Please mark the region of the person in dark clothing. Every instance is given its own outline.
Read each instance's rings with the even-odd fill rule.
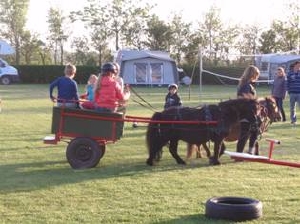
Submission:
[[[287,90],[289,95],[290,101],[290,115],[291,123],[292,125],[296,125],[297,120],[296,113],[296,106],[297,104],[300,109],[300,61],[296,61],[293,65],[292,69],[288,72],[287,77]]]
[[[49,88],[49,92],[50,98],[53,102],[57,102],[57,106],[62,107],[75,108],[79,108],[79,100],[78,87],[76,82],[73,78],[75,77],[76,72],[76,68],[75,66],[71,64],[67,64],[65,67],[64,72],[65,75],[58,78],[51,83]],[[56,86],[57,88],[57,93],[58,91],[57,97],[53,97],[53,91]]]
[[[276,77],[275,75],[274,80],[271,94],[274,98],[276,102],[276,104],[281,113],[282,117],[282,121],[285,122],[286,120],[285,112],[283,106],[283,100],[285,99],[286,95],[286,75],[283,67],[278,67]]]
[[[240,79],[237,89],[237,97],[254,98],[256,97],[256,91],[255,84],[258,78],[259,78],[260,72],[258,68],[256,66],[250,65],[244,70],[243,74]],[[249,138],[249,148],[248,153],[250,154],[254,154],[255,152],[255,148],[254,146],[257,139],[258,132],[259,130],[257,126],[255,127],[249,123],[249,121],[245,119],[241,120],[240,121],[240,134],[238,139],[237,148],[237,152],[243,153],[246,143]]]
[[[164,109],[166,109],[170,107],[177,106],[182,106],[182,103],[180,97],[177,92],[178,90],[178,86],[175,84],[170,84],[168,87],[168,91],[169,91],[165,98],[165,102]]]

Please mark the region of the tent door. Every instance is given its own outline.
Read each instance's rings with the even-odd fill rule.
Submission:
[[[158,85],[163,84],[163,63],[161,62],[154,62],[150,63],[146,62],[148,63],[134,63],[134,70],[135,80],[135,84],[156,84]]]

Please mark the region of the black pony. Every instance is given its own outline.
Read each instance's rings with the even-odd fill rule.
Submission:
[[[186,164],[180,157],[177,152],[178,141],[182,140],[188,143],[200,145],[209,141],[214,142],[214,154],[209,160],[211,165],[220,165],[219,158],[225,149],[223,142],[224,138],[228,135],[231,126],[241,119],[247,119],[250,123],[255,124],[257,123],[257,116],[259,113],[259,105],[257,99],[238,98],[240,99],[233,99],[221,102],[216,105],[207,105],[201,108],[177,107],[170,108],[163,111],[154,113],[149,123],[147,131],[146,140],[150,157],[147,160],[147,164],[152,166],[162,151],[162,147],[169,143],[169,151],[178,164]]]

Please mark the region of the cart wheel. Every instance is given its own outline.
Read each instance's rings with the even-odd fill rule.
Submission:
[[[87,138],[74,138],[69,144],[66,151],[66,156],[68,161],[70,165],[73,169],[78,169],[91,168],[95,167],[103,156],[105,151],[105,145],[101,145],[101,146],[95,141],[91,139]]]

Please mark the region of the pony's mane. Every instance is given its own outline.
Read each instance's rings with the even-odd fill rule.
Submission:
[[[242,105],[246,104],[257,103],[257,98],[237,98],[233,99],[230,99],[226,101],[221,101],[219,104],[219,106],[228,106],[238,104],[236,105],[244,104]]]
[[[257,98],[257,100],[258,102],[268,100],[266,101],[271,101],[275,102],[275,100],[273,96],[269,95],[270,96],[261,97]]]

